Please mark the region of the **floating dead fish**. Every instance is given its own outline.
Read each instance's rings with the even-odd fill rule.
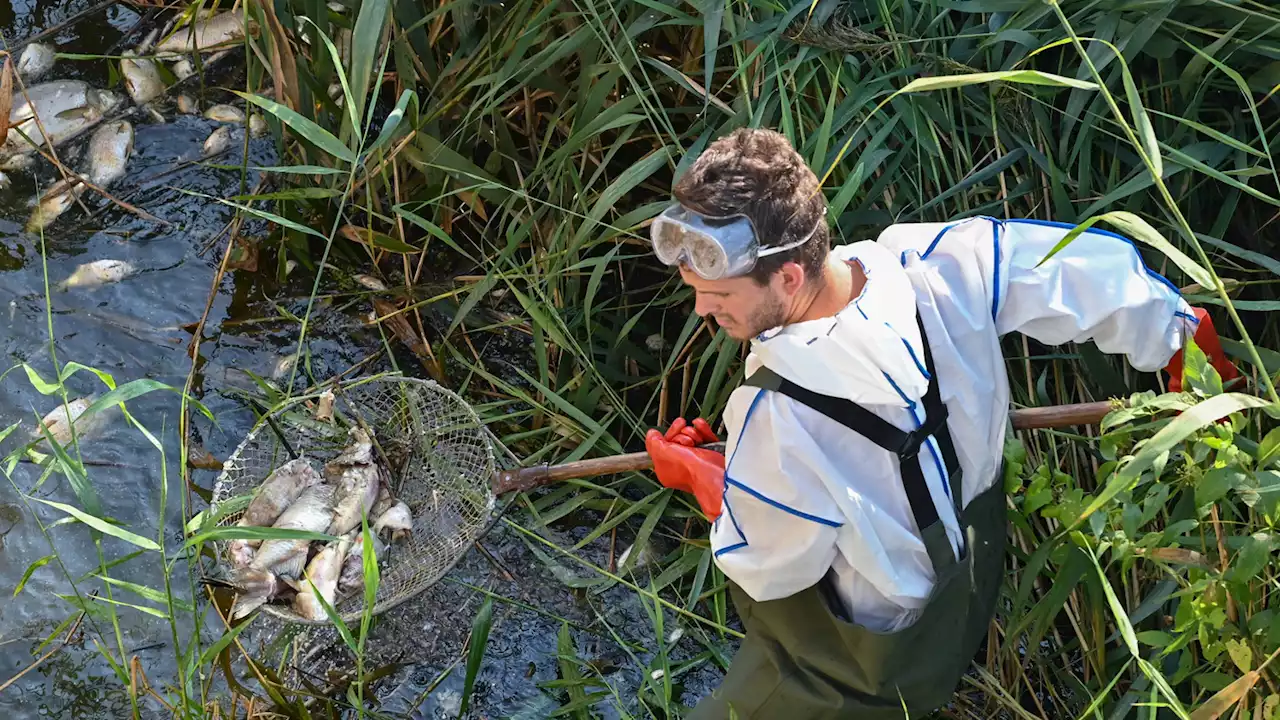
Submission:
[[[152,29],[144,38],[135,49],[136,55],[145,55],[149,54],[156,41],[160,38],[160,28],[157,27]]]
[[[242,524],[247,526],[270,527],[289,506],[296,502],[301,494],[308,488],[321,482],[321,476],[307,457],[300,457],[282,465],[272,472],[257,490],[253,499],[247,507],[242,517]]]
[[[10,114],[10,128],[0,152],[4,155],[33,152],[36,147],[50,142],[55,146],[77,135],[109,114],[124,102],[120,94],[105,90],[98,90],[79,80],[56,80],[31,86],[25,96],[16,94]],[[34,118],[39,115],[39,124]]]
[[[194,99],[185,94],[180,94],[177,98],[177,106],[180,113],[185,114],[194,114],[198,113],[198,107]]]
[[[362,590],[364,586],[363,547],[364,535],[358,531],[353,532],[355,539],[348,552],[339,577],[338,590],[340,594],[345,595]],[[386,546],[376,535],[371,535],[375,561],[381,560]]]
[[[140,58],[134,57],[132,51],[124,51],[124,56],[120,61],[120,66],[125,86],[132,100],[138,105],[145,105],[161,95],[165,89],[165,84],[154,61],[149,58]]]
[[[323,598],[331,607],[334,600],[344,562],[351,542],[345,539],[327,544],[308,564],[303,578],[291,584],[298,591],[293,604],[294,611],[303,618],[310,620],[323,620],[328,616],[318,598]]]
[[[127,261],[111,259],[105,259],[84,264],[78,267],[68,278],[57,286],[63,290],[74,287],[88,288],[121,281],[137,271],[135,267]]]
[[[353,277],[354,280],[365,288],[375,291],[383,292],[388,290],[387,286],[379,279],[367,274],[358,274]]]
[[[84,440],[93,436],[106,425],[108,418],[107,411],[98,412],[90,416],[84,416],[85,411],[97,400],[95,394],[84,397],[69,401],[65,406],[60,403],[40,420],[39,426],[32,434],[32,438],[45,438],[44,432],[39,428],[45,428],[54,441],[64,446],[72,441],[72,424],[74,423],[77,440]],[[47,438],[38,443],[36,447],[47,446]]]
[[[203,150],[205,157],[211,157],[222,153],[230,147],[231,137],[230,126],[221,126],[214,131],[206,140],[203,146]]]
[[[105,188],[124,175],[128,161],[133,149],[134,137],[134,127],[126,119],[101,125],[92,135],[89,145],[89,181],[99,187]]]
[[[392,541],[411,532],[413,524],[412,519],[412,513],[408,505],[401,501],[396,503],[376,520],[372,528],[373,533],[380,535],[385,530],[390,530]]]
[[[188,58],[184,57],[171,64],[170,68],[179,82],[185,80],[195,74],[196,70],[192,62]]]
[[[290,353],[279,358],[273,368],[271,378],[278,380],[284,378],[290,373],[297,361],[297,353]]]
[[[205,51],[242,40],[246,29],[240,13],[236,11],[227,11],[182,28],[160,42],[155,49],[157,55],[163,56],[196,51]],[[250,34],[256,34],[256,25],[251,19],[248,27]]]
[[[4,189],[8,188],[11,184],[11,178],[6,174],[2,171],[0,171],[0,189]]]
[[[56,61],[55,48],[50,45],[36,42],[28,44],[24,49],[18,61],[17,70],[22,79],[27,82],[36,82],[53,68]]]
[[[0,162],[0,170],[8,172],[21,171],[29,169],[34,163],[34,156],[31,154],[17,154],[6,158]]]
[[[316,484],[305,489],[296,502],[288,507],[274,523],[272,527],[322,532],[329,527],[333,516],[334,488],[326,484]],[[305,563],[309,541],[302,539],[274,539],[263,541],[250,565],[251,569],[268,570],[281,577],[296,577],[301,573]]]
[[[217,104],[208,108],[203,115],[206,118],[218,122],[241,124],[245,121],[245,115],[244,111],[237,107],[227,104]]]
[[[254,114],[250,116],[248,124],[249,130],[253,137],[261,137],[267,134],[269,129],[265,118],[259,114]]]
[[[85,186],[74,178],[65,178],[56,183],[37,199],[35,203],[35,208],[26,226],[26,232],[37,233],[43,230],[74,204],[76,200],[85,191]]]

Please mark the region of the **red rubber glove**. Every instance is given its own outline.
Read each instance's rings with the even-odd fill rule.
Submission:
[[[1196,344],[1206,355],[1212,366],[1216,369],[1222,380],[1224,387],[1239,378],[1240,374],[1236,367],[1227,359],[1220,343],[1219,336],[1207,311],[1201,308],[1192,308],[1199,322],[1194,338]],[[1184,349],[1179,349],[1164,369],[1170,374],[1169,389],[1172,393],[1182,391]]]
[[[683,418],[677,418],[665,434],[651,428],[645,436],[646,450],[653,459],[655,475],[663,486],[693,494],[704,513],[713,521],[721,512],[725,467],[725,456],[719,452],[694,446],[719,441],[706,421],[697,417],[690,426]]]

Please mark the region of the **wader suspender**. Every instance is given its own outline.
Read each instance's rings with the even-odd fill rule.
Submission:
[[[928,389],[922,400],[926,416],[921,426],[911,432],[905,432],[863,407],[847,399],[819,394],[801,387],[765,367],[761,367],[745,380],[744,384],[781,393],[842,424],[886,450],[898,456],[903,483],[917,527],[923,537],[936,573],[956,561],[945,533],[925,533],[926,529],[939,521],[937,510],[929,491],[922,469],[919,453],[927,438],[933,435],[940,450],[949,480],[951,499],[959,520],[961,507],[961,472],[947,423],[947,407],[941,402],[937,376],[925,330],[917,313],[917,321],[924,351],[926,369],[929,375]]]

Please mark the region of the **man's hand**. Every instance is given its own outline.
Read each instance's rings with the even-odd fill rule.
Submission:
[[[1204,353],[1221,378],[1225,387],[1241,377],[1239,371],[1227,358],[1221,346],[1219,336],[1207,311],[1201,308],[1192,308],[1200,323],[1194,336],[1195,343]],[[1168,387],[1171,392],[1180,392],[1182,388],[1184,349],[1179,349],[1174,355],[1165,369],[1170,375]]]
[[[655,475],[664,487],[692,493],[705,514],[713,520],[721,514],[725,467],[725,457],[721,452],[695,447],[702,444],[719,441],[707,422],[701,418],[696,418],[690,426],[683,418],[677,418],[665,434],[655,429],[649,430],[646,436],[646,450],[653,459]]]

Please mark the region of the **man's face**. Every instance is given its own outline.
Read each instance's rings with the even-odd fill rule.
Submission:
[[[766,286],[749,277],[742,277],[718,280],[706,280],[682,264],[680,271],[683,281],[695,290],[695,313],[703,317],[712,316],[720,327],[735,340],[746,341],[762,332],[785,323],[789,295],[784,289],[787,284],[783,272],[775,272]]]

